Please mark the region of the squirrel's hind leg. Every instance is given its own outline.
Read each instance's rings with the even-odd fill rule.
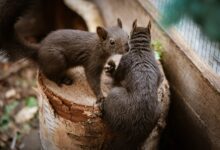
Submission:
[[[55,51],[54,49],[53,53],[49,53],[48,51],[44,51],[43,53],[40,53],[39,61],[39,66],[44,75],[49,79],[55,82],[58,86],[62,86],[62,84],[69,85],[70,85],[73,83],[73,79],[67,74],[68,66],[68,65],[64,56],[57,50]]]
[[[67,73],[62,73],[62,70],[60,73],[52,74],[47,74],[43,73],[47,76],[48,79],[54,82],[59,86],[62,87],[63,84],[68,85],[74,84],[73,83],[73,79],[66,74]],[[64,70],[63,72],[65,72]]]

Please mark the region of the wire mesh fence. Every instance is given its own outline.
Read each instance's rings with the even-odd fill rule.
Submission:
[[[177,31],[180,35],[195,52],[200,58],[203,62],[209,65],[213,70],[215,72],[219,75],[220,75],[220,47],[219,43],[210,41],[200,30],[198,26],[190,19],[185,17],[186,18],[181,19],[181,20],[177,25],[176,23],[175,27]],[[169,2],[171,0],[149,0],[153,5],[159,12],[162,10],[163,10],[165,4]]]

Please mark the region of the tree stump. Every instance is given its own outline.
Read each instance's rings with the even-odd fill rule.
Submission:
[[[76,150],[97,150],[102,149],[103,143],[104,143],[111,138],[111,133],[103,122],[101,118],[96,115],[99,111],[95,104],[96,98],[87,82],[84,72],[84,68],[79,67],[72,69],[71,68],[70,73],[74,79],[74,84],[70,86],[63,85],[62,87],[59,87],[54,83],[45,78],[40,72],[38,78],[38,89],[40,104],[39,114],[40,126],[40,136],[41,140],[42,148],[46,150],[71,149]],[[150,136],[146,141],[142,149],[156,149],[158,142],[160,138],[160,134],[166,123],[165,120],[168,111],[169,105],[169,89],[165,76],[158,92],[159,96],[158,100],[162,103],[164,109],[160,119],[157,125]],[[112,79],[103,73],[101,78],[101,86],[105,96],[111,87]]]
[[[47,80],[42,74],[39,74],[38,81],[39,86],[40,104],[39,114],[40,126],[40,136],[43,148],[43,149],[47,150],[66,149],[95,149],[93,150],[101,149],[102,143],[104,142],[105,136],[106,131],[101,119],[95,115],[98,111],[97,107],[94,107],[96,99],[95,95],[92,92],[86,80],[84,72],[82,68],[74,68],[71,72],[75,81],[72,86],[65,86],[65,85],[61,88],[51,81]]]

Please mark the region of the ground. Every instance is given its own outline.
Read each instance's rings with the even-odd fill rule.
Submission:
[[[39,137],[38,128],[39,130],[38,115],[38,102],[36,93],[34,89],[37,87],[36,82],[37,69],[33,64],[27,61],[18,61],[20,62],[10,64],[8,63],[0,63],[0,149],[5,150],[11,149],[16,150],[21,150],[30,149],[30,146],[35,149],[40,149]]]

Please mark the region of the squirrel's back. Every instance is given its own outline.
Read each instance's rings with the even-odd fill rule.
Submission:
[[[85,31],[80,30],[66,29],[61,29],[52,32],[46,36],[44,40],[42,41],[42,45],[49,45],[53,44],[54,45],[59,45],[64,47],[69,45],[69,46],[78,44],[79,45],[82,47],[82,44],[84,47],[89,46],[89,44],[92,44],[89,48],[95,44],[96,43],[98,42],[98,37],[96,33],[93,33]],[[95,40],[96,42],[94,42]],[[68,45],[65,45],[66,44]]]
[[[113,76],[114,81],[116,86],[110,91],[106,99],[103,103],[103,117],[108,124],[115,133],[116,131],[117,137],[110,144],[113,148],[110,149],[117,149],[119,148],[125,150],[130,149],[135,150],[140,149],[141,144],[143,143],[150,134],[156,124],[161,112],[160,105],[157,98],[157,92],[159,84],[161,74],[156,60],[153,52],[150,48],[150,24],[147,28],[141,27],[136,27],[136,22],[134,22],[133,28],[129,42],[130,49],[128,53],[123,56]]]

